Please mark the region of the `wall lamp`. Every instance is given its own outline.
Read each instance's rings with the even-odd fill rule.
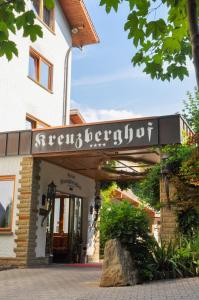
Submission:
[[[79,25],[81,26],[75,26],[71,28],[71,33],[73,34],[77,34],[79,31],[84,29],[84,25]]]

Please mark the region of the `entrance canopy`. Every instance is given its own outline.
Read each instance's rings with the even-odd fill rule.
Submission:
[[[144,176],[148,167],[160,161],[160,153],[159,148],[165,145],[182,143],[184,131],[188,136],[192,133],[190,128],[180,115],[172,115],[167,116],[133,119],[127,120],[75,125],[63,127],[54,127],[42,129],[38,129],[31,131],[27,131],[0,133],[0,156],[32,155],[62,167],[92,178],[96,180],[135,180],[140,179]],[[110,163],[110,161],[116,161],[116,164]]]

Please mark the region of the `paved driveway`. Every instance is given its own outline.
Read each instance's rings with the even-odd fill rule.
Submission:
[[[138,285],[134,287],[110,288],[99,288],[98,284],[100,276],[100,269],[94,268],[72,268],[59,266],[61,267],[26,269],[2,271],[0,273],[0,300],[7,300],[11,299],[20,300],[58,300],[62,299],[71,300],[130,300],[184,300],[199,300],[199,278],[153,282],[148,284]]]

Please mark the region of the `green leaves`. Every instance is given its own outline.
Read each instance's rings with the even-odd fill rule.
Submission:
[[[53,9],[55,5],[54,0],[44,0],[45,2],[45,4],[46,8],[51,9]]]
[[[156,0],[126,0],[129,5],[129,12],[126,23],[124,25],[124,30],[128,32],[128,39],[132,40],[134,47],[138,50],[134,54],[132,60],[133,65],[144,66],[143,71],[148,74],[154,79],[169,80],[177,78],[182,80],[189,74],[186,66],[187,62],[187,58],[192,58],[191,44],[189,34],[186,6],[186,0],[164,0],[160,1]],[[99,5],[104,5],[108,14],[113,8],[116,12],[119,6],[124,2],[121,0],[101,0]],[[167,15],[161,12],[167,11]],[[164,10],[161,9],[165,6]]]
[[[37,37],[43,37],[42,29],[40,25],[35,24],[36,16],[32,10],[26,10],[26,0],[8,1],[0,0],[0,57],[6,56],[8,60],[12,59],[14,55],[17,56],[18,52],[16,44],[10,40],[10,33],[16,34],[17,31],[22,30],[24,37],[29,37],[32,42],[36,41]],[[45,6],[49,9],[53,8],[55,3],[54,0],[45,0]]]
[[[117,12],[119,4],[123,1],[121,0],[101,0],[100,2],[100,6],[106,5],[105,6],[106,12],[109,13],[110,13],[111,9],[113,9]]]
[[[35,24],[35,15],[33,11],[28,11],[16,18],[16,25],[18,30],[23,29],[24,33],[23,34],[24,37],[30,37],[30,38],[32,42],[36,41],[37,37],[43,37],[41,26]]]
[[[13,54],[17,56],[18,56],[18,51],[15,43],[11,41],[7,41],[9,40],[5,41],[1,41],[0,44],[0,57],[4,56],[4,54],[7,58],[9,62],[13,57]]]
[[[199,133],[199,93],[196,88],[194,94],[192,94],[189,92],[187,93],[188,99],[185,101],[184,102],[183,116],[191,126],[193,130],[197,133]],[[195,172],[196,174],[196,169]]]

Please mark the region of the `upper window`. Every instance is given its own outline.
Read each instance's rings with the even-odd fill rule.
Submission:
[[[26,114],[26,129],[29,130],[39,128],[47,128],[51,126],[37,118],[30,114]]]
[[[54,15],[54,9],[49,10],[45,5],[45,1],[43,0],[33,0],[33,2],[34,8],[39,17],[50,29],[54,31],[54,22],[55,24]]]
[[[0,175],[0,231],[11,231],[12,225],[12,215],[13,207],[14,193],[15,177],[13,176],[9,176],[1,177]]]
[[[28,74],[30,78],[40,85],[51,92],[52,90],[53,68],[53,65],[47,60],[37,52],[31,48],[30,50],[29,61],[29,72]]]

